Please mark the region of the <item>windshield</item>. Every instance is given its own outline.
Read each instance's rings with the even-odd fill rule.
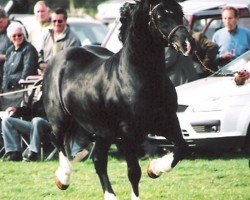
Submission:
[[[217,72],[213,75],[216,76],[223,74],[233,75],[235,73],[243,69],[250,71],[250,50],[248,51],[234,60],[223,67]]]
[[[81,41],[82,43],[82,45],[92,44],[96,44],[100,45],[105,37],[108,31],[108,29],[105,25],[101,24],[89,23],[73,22],[69,22],[71,30],[74,31]]]
[[[225,27],[224,26],[221,19],[215,18],[206,18],[204,19],[197,19],[194,24],[193,27],[193,31],[196,32],[204,32],[206,36],[210,39],[212,39],[213,35],[215,32],[223,27]],[[241,27],[249,28],[250,30],[250,25],[249,18],[240,18],[238,22],[238,25]]]

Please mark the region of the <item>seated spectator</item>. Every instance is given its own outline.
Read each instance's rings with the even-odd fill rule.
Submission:
[[[14,115],[2,119],[2,133],[4,142],[5,154],[3,157],[3,161],[19,161],[23,160],[21,150],[22,150],[21,145],[21,134],[28,134],[30,138],[30,147],[28,155],[24,160],[27,161],[36,161],[38,158],[38,154],[40,150],[41,138],[42,135],[47,134],[51,131],[51,127],[49,123],[45,118],[45,113],[43,109],[42,100],[37,101],[30,106],[16,107],[10,107],[6,109],[6,113]],[[32,120],[24,120],[19,118],[21,117],[28,119]]]
[[[38,53],[33,45],[26,41],[25,35],[25,31],[20,24],[13,23],[8,26],[7,30],[7,34],[13,44],[7,49],[6,56],[6,60],[4,64],[4,71],[3,76],[2,91],[5,92],[11,90],[16,90],[21,88],[20,82],[26,79],[27,76],[32,75],[36,75],[38,72]]]
[[[239,14],[237,9],[233,7],[229,6],[226,7],[222,9],[222,21],[224,25],[224,28],[220,29],[221,30],[216,31],[212,39],[220,47],[219,52],[217,55],[217,59],[220,66],[222,66],[228,63],[232,60],[249,50],[250,50],[250,31],[246,28],[239,27],[237,24],[239,19]]]
[[[42,97],[38,101],[34,102],[31,106],[15,107],[10,107],[6,109],[7,114],[12,114],[12,116],[9,116],[2,119],[2,132],[4,144],[5,151],[5,155],[3,157],[3,161],[19,161],[23,160],[28,162],[38,160],[41,142],[41,137],[44,136],[44,138],[49,138],[49,134],[52,130],[50,125],[46,118],[46,115],[44,111],[42,101]],[[77,137],[73,135],[70,137],[69,150],[74,162],[78,162],[85,159],[90,151],[92,144],[86,135],[82,134]],[[27,156],[22,157],[21,139],[21,135],[25,135],[29,135],[30,147],[29,151]],[[75,129],[70,131],[74,132],[81,131],[80,127],[75,127]],[[20,119],[21,116],[24,119]]]

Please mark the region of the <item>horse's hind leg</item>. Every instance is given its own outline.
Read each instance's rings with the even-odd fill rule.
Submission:
[[[111,143],[106,140],[102,139],[103,138],[96,137],[95,149],[95,153],[93,159],[93,160],[95,167],[96,173],[98,174],[102,187],[104,194],[104,199],[107,200],[116,200],[116,197],[108,177],[107,171],[108,157],[108,153]]]
[[[176,115],[172,115],[174,116],[168,118],[168,122],[169,122],[165,128],[160,131],[163,134],[159,134],[170,140],[174,145],[174,151],[170,153],[169,153],[161,158],[157,159],[151,161],[147,171],[148,175],[152,178],[156,178],[160,176],[163,172],[165,172],[169,171],[175,167],[177,163],[191,153],[187,143],[186,142],[183,138],[178,119]]]
[[[136,156],[137,149],[135,148],[139,145],[136,143],[134,143],[134,141],[123,139],[122,144],[122,145],[127,163],[128,173],[128,177],[130,182],[132,186],[132,190],[133,190],[131,198],[133,200],[138,200],[139,198],[139,184],[141,177],[141,169],[138,160]]]

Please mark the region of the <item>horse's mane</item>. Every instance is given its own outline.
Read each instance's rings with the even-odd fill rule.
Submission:
[[[120,9],[120,21],[121,23],[120,32],[118,36],[119,40],[123,43],[124,43],[125,39],[126,38],[129,25],[131,23],[132,19],[132,14],[136,5],[137,4],[134,4],[126,2],[127,3],[124,3],[122,7]]]

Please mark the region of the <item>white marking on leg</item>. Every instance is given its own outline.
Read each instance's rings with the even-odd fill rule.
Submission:
[[[110,193],[106,191],[105,190],[104,196],[104,200],[117,200],[116,196],[112,193]]]
[[[131,199],[132,200],[140,200],[139,196],[137,197],[132,190]]]
[[[61,152],[59,152],[59,166],[55,174],[56,174],[56,176],[60,182],[64,185],[69,185],[71,173],[72,173],[72,167],[67,157]]]
[[[162,173],[171,171],[172,168],[171,165],[174,159],[174,154],[172,153],[170,153],[166,155],[161,158],[156,159],[151,161],[150,165],[150,169],[151,168],[153,173],[157,176],[160,176]]]

